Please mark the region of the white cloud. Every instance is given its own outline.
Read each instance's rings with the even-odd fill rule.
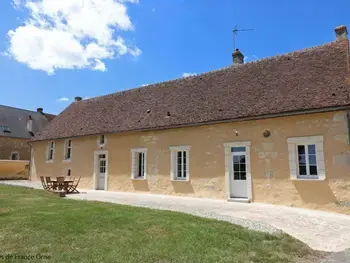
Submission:
[[[193,73],[190,72],[186,73],[186,72],[182,74],[182,77],[188,77],[197,75],[197,73],[191,72]]]
[[[97,59],[95,61],[95,65],[93,66],[93,70],[104,71],[102,72],[106,71],[106,67],[105,65],[101,60]]]
[[[14,0],[12,1],[14,6],[16,7],[20,6],[22,1],[20,0]]]
[[[141,87],[148,86],[150,84],[141,84]]]
[[[110,59],[129,54],[134,57],[138,56],[143,52],[137,47],[126,44],[123,38],[119,35],[121,31],[133,31],[134,27],[128,14],[125,3],[138,3],[138,0],[31,0],[25,1],[17,0],[12,0],[15,6],[26,8],[29,12],[29,16],[24,25],[20,26],[15,29],[8,32],[10,45],[6,53],[18,61],[27,65],[33,69],[45,71],[52,75],[56,69],[78,69],[87,68],[104,71],[106,70],[103,60]]]
[[[58,102],[68,102],[70,99],[66,97],[62,97],[56,100]]]
[[[142,52],[139,48],[135,47],[134,49],[128,49],[128,51],[132,56],[137,57],[142,54]]]
[[[139,3],[139,0],[121,0],[118,2],[127,2],[137,4]]]

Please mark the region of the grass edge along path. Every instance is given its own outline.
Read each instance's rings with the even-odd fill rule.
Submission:
[[[199,262],[203,263],[222,262],[312,262],[308,259],[322,255],[300,241],[286,234],[271,234],[251,230],[225,222],[195,216],[183,213],[143,208],[99,202],[82,201],[60,198],[45,191],[13,186],[0,185],[0,262],[103,262],[168,263],[187,262],[192,263]],[[6,260],[6,256],[13,259]]]

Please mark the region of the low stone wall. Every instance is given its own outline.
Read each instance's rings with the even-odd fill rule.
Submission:
[[[29,177],[29,162],[28,160],[22,161],[24,160],[0,160],[0,180],[11,179],[28,179]]]

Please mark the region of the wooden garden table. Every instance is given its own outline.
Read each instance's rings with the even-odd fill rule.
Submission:
[[[57,181],[57,179],[51,179],[52,185],[53,183],[53,188],[55,189],[59,189],[59,190],[63,189],[66,193],[70,193],[69,188],[70,184],[71,184],[75,181],[73,180],[66,180],[66,179],[63,181]]]

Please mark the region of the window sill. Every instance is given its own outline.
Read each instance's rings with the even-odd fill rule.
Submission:
[[[315,179],[309,178],[291,178],[288,180],[295,181],[325,181],[326,178],[313,178]]]
[[[190,182],[190,180],[188,179],[171,179],[171,182]]]
[[[71,162],[71,159],[65,159],[61,162],[68,163],[66,162]]]
[[[53,163],[53,160],[46,160],[46,163]]]
[[[148,179],[144,178],[131,178],[131,180],[136,181],[145,181]]]

